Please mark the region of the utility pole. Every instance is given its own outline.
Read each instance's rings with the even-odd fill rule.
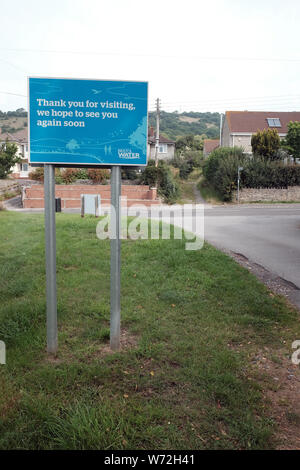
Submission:
[[[218,146],[222,147],[222,135],[223,119],[223,115],[221,112],[220,117],[220,145]]]
[[[158,160],[159,146],[159,123],[160,115],[159,102],[159,98],[157,98],[156,103],[156,135],[155,154],[155,165],[157,168],[158,164]]]

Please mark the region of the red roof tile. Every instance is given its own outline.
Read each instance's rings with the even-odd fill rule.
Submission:
[[[148,143],[153,144],[157,143],[156,142],[156,132],[152,129],[154,128],[149,128],[148,131]],[[159,142],[162,143],[166,143],[173,144],[176,142],[171,140],[170,140],[161,135],[159,137]]]
[[[203,153],[207,155],[208,154],[212,152],[214,150],[219,147],[220,143],[219,139],[205,139],[204,142],[203,149]]]
[[[28,140],[28,132],[27,128],[25,128],[14,133],[4,132],[5,133],[0,133],[0,141],[4,142],[4,141],[8,140],[9,142],[26,143]]]
[[[241,111],[226,111],[226,117],[231,134],[232,133],[237,132],[254,133],[260,130],[266,129],[270,128],[268,124],[267,118],[279,118],[281,123],[281,127],[270,127],[276,129],[280,133],[288,133],[287,124],[291,121],[300,121],[300,112],[263,112]]]

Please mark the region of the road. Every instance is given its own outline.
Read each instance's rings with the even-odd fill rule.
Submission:
[[[292,204],[244,205],[213,206],[204,205],[204,239],[219,248],[246,256],[249,260],[262,266],[272,273],[294,284],[299,290],[297,296],[297,303],[300,307],[300,204]],[[203,224],[201,223],[203,211],[200,203],[189,209],[184,208],[184,229],[203,236]],[[166,222],[173,223],[180,226],[182,222],[180,220],[183,210],[182,206],[164,206],[155,206],[154,218],[160,218]],[[22,211],[19,200],[16,198],[7,204],[7,209]],[[138,210],[141,216],[151,216],[146,207],[145,210]],[[195,220],[200,221],[199,226],[195,227]],[[174,214],[172,219],[169,214],[170,210]],[[163,216],[158,216],[161,209]],[[79,210],[73,210],[69,212],[79,212]]]
[[[205,210],[205,239],[214,245],[238,253],[242,254],[251,260],[261,265],[273,273],[293,283],[300,289],[300,204],[288,205],[271,205],[260,207],[246,206],[213,208]]]

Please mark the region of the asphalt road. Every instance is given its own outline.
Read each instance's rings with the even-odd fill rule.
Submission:
[[[282,204],[256,207],[251,206],[225,207],[205,209],[205,239],[214,245],[234,252],[242,254],[251,260],[261,265],[273,273],[293,283],[300,289],[300,204],[289,205]]]
[[[153,217],[162,219],[166,222],[182,226],[182,214],[184,218],[184,229],[196,233],[202,238],[204,225],[204,239],[219,248],[246,256],[249,260],[262,266],[272,273],[294,284],[299,290],[299,306],[300,304],[300,204],[285,204],[225,206],[216,206],[204,205],[204,219],[203,216],[203,206],[199,205],[184,209],[184,213],[182,206],[156,206]],[[14,198],[5,204],[8,210],[35,212],[37,210],[25,210],[21,208],[19,198]],[[140,215],[149,217],[150,213],[145,207],[145,210],[139,210]],[[79,210],[70,210],[70,212],[79,212]],[[158,214],[162,210],[162,216]],[[170,218],[170,210],[173,214]]]

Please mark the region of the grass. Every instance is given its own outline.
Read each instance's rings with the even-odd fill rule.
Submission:
[[[224,254],[207,245],[200,251],[186,251],[182,240],[122,240],[122,331],[126,333],[127,347],[114,355],[108,350],[110,241],[100,241],[95,234],[97,220],[91,217],[81,218],[77,215],[57,214],[57,262],[59,349],[57,359],[48,359],[45,350],[45,309],[44,224],[42,215],[5,212],[0,212],[0,339],[6,342],[8,364],[0,366],[0,449],[263,449],[275,447],[274,423],[270,416],[270,408],[263,397],[262,384],[252,373],[251,358],[267,345],[275,356],[300,334],[297,313],[278,296],[270,296],[267,290],[255,277]]]
[[[187,204],[196,203],[194,188],[199,180],[202,171],[198,168],[196,168],[189,174],[188,179],[184,180],[179,177],[179,169],[175,168],[172,168],[173,174],[179,187],[180,191],[180,195],[176,203],[179,204]]]

